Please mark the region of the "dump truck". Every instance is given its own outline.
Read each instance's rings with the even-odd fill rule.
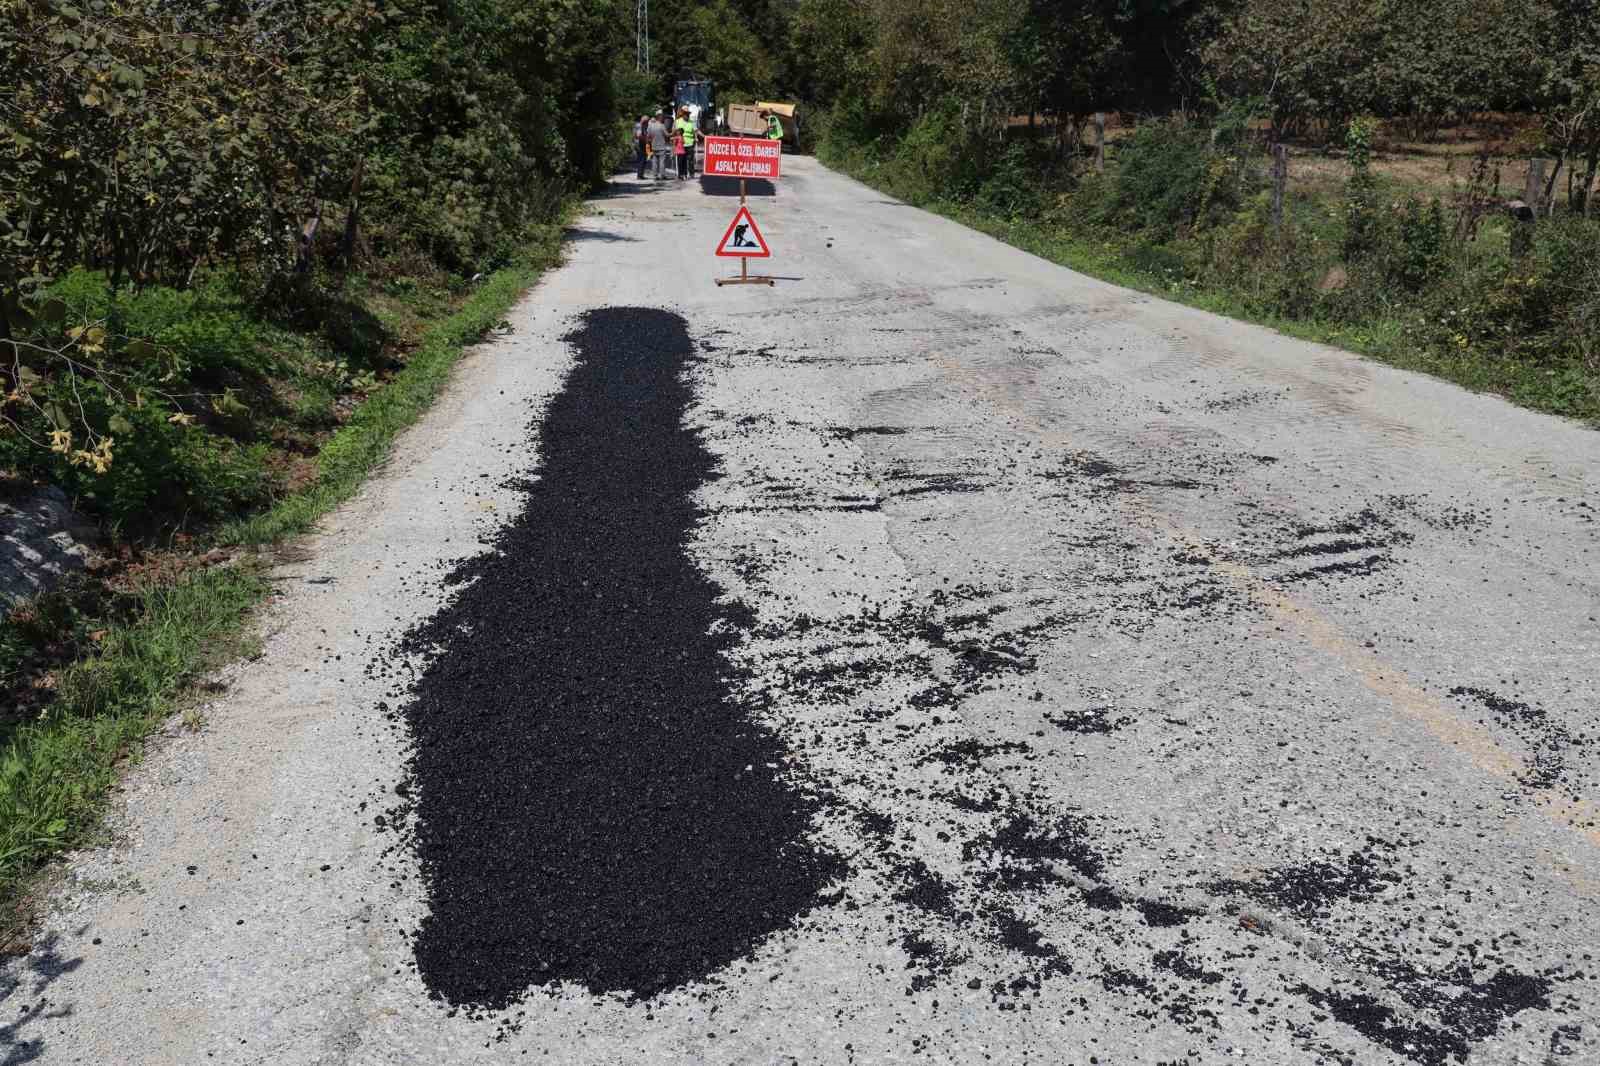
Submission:
[[[766,135],[768,127],[766,119],[760,116],[758,107],[753,104],[730,104],[727,109],[726,120],[726,128],[728,133],[735,136],[761,137]]]
[[[754,104],[732,104],[727,107],[726,126],[728,133],[736,136],[767,137],[769,128],[767,119],[762,112],[769,112],[778,116],[784,132],[784,140],[792,147],[798,144],[798,127],[797,107],[793,104],[761,102]]]

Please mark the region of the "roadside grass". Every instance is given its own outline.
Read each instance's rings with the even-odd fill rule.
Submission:
[[[909,197],[886,175],[886,169],[861,158],[825,159],[829,166],[876,189],[1047,260],[1101,280],[1228,317],[1265,326],[1292,337],[1342,348],[1402,369],[1424,372],[1476,392],[1493,393],[1524,407],[1600,425],[1600,376],[1579,364],[1555,366],[1511,358],[1489,349],[1472,348],[1446,354],[1412,339],[1419,309],[1402,307],[1372,312],[1357,322],[1329,318],[1284,316],[1254,306],[1241,294],[1224,287],[1195,284],[1184,277],[1142,269],[1136,261],[1143,248],[1131,240],[1088,238],[1037,219],[1003,217],[967,202]],[[1499,229],[1486,227],[1479,240],[1481,256],[1505,246],[1509,237]],[[1306,216],[1329,216],[1326,204],[1304,198],[1295,207]]]
[[[0,759],[0,899],[6,900],[5,923],[21,916],[11,904],[21,881],[41,860],[86,838],[125,757],[138,755],[140,743],[160,724],[193,678],[249,648],[242,632],[247,614],[266,587],[256,566],[244,564],[205,571],[175,585],[141,590],[141,611],[129,622],[106,631],[100,655],[70,666],[58,676],[55,701],[41,718],[13,728]]]
[[[386,455],[395,437],[417,419],[443,388],[464,346],[482,338],[498,324],[516,300],[559,257],[562,227],[552,224],[529,249],[525,260],[489,276],[458,311],[427,330],[401,372],[370,396],[355,411],[348,422],[328,440],[319,453],[317,478],[309,487],[282,500],[265,512],[224,525],[215,536],[217,543],[228,546],[258,547],[306,530],[316,519],[352,495]]]
[[[24,899],[30,878],[54,855],[92,840],[108,793],[128,759],[139,757],[144,739],[186,701],[196,679],[251,648],[250,614],[268,590],[263,563],[246,550],[234,563],[191,572],[172,583],[149,582],[130,593],[133,602],[100,632],[97,653],[58,672],[53,697],[35,719],[12,725],[0,746],[0,942],[16,941],[28,916]],[[443,388],[466,346],[484,338],[542,273],[560,260],[564,221],[541,227],[518,262],[489,275],[452,313],[428,326],[401,369],[366,398],[320,448],[313,481],[260,513],[225,524],[209,538],[214,544],[242,549],[262,548],[308,530],[317,519],[351,496],[386,457],[395,438],[423,414]]]

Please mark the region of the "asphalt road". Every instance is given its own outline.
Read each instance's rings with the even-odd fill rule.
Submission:
[[[129,779],[107,847],[73,857],[32,954],[5,967],[0,1061],[63,1063],[1182,1063],[1600,1063],[1600,438],[1591,431],[1344,354],[1090,280],[788,158],[778,197],[753,200],[777,286],[717,289],[712,251],[735,201],[624,177],[574,229],[571,256],[512,315],[513,333],[475,349],[448,394],[374,483],[279,569],[264,654],[231,670],[200,734],[174,727]],[[707,710],[706,727],[658,731],[674,697]],[[656,603],[649,572],[684,605]]]

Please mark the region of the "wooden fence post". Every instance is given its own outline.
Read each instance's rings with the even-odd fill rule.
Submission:
[[[1105,114],[1101,112],[1096,112],[1093,117],[1093,122],[1095,133],[1095,169],[1097,173],[1103,173],[1105,162]]]
[[[358,237],[360,203],[364,171],[364,156],[358,158],[352,182],[342,245],[342,255],[346,269],[354,262]]]
[[[1536,157],[1530,158],[1524,199],[1531,209],[1536,218],[1544,207],[1543,200],[1543,189],[1545,173],[1545,159]]]
[[[1511,251],[1514,258],[1521,260],[1532,252],[1536,222],[1540,214],[1545,166],[1543,158],[1530,158],[1528,166],[1523,200],[1514,200],[1507,206],[1514,222],[1511,237]]]
[[[312,265],[316,234],[320,224],[321,214],[321,203],[317,201],[314,215],[305,221],[300,230],[297,243],[298,247],[297,254],[296,273],[303,275],[310,273]]]
[[[1600,183],[1596,182],[1600,174],[1600,143],[1596,143],[1591,149],[1587,158],[1584,176],[1582,180],[1582,212],[1584,217],[1593,217],[1596,213],[1595,202],[1600,199]]]
[[[1284,217],[1284,205],[1288,173],[1288,150],[1286,144],[1276,143],[1271,146],[1272,164],[1272,219],[1275,230],[1281,230]]]

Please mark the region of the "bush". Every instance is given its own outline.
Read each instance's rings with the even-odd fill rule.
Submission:
[[[1600,218],[1560,215],[1541,223],[1536,234],[1535,251],[1537,269],[1554,291],[1554,316],[1557,327],[1567,338],[1570,354],[1580,359],[1591,370],[1600,371],[1600,253]]]
[[[848,169],[868,162],[877,163],[880,146],[894,135],[895,131],[884,128],[861,96],[850,96],[830,109],[813,112],[808,125],[815,140],[818,158],[828,165]]]
[[[140,533],[165,520],[190,521],[216,519],[265,502],[271,489],[266,469],[267,444],[244,445],[181,420],[174,421],[175,407],[152,396],[133,404],[98,381],[80,380],[74,385],[54,381],[46,393],[50,405],[81,404],[82,418],[96,433],[113,439],[112,460],[103,471],[72,461],[66,453],[35,454],[30,465],[115,526]]]
[[[1150,240],[1168,240],[1177,236],[1180,228],[1192,221],[1200,190],[1205,183],[1209,155],[1206,130],[1176,123],[1145,123],[1115,147],[1115,180],[1109,184],[1110,197],[1103,207],[1103,221],[1137,230]]]
[[[987,175],[978,188],[975,202],[984,210],[1013,218],[1036,217],[1041,211],[1048,171],[1044,163],[1033,158],[1025,145],[1013,142],[997,153]]]
[[[1314,234],[1290,215],[1278,229],[1273,226],[1269,193],[1261,192],[1227,222],[1207,232],[1204,242],[1205,280],[1238,296],[1252,312],[1295,318],[1310,317],[1320,309],[1317,282],[1332,265],[1328,251],[1315,240]]]
[[[186,286],[200,263],[232,262],[267,277],[308,274],[319,254],[348,267],[343,224],[357,207],[375,245],[424,247],[446,267],[488,271],[507,260],[570,191],[604,180],[616,133],[615,61],[632,35],[621,28],[616,0],[465,0],[449,4],[245,4],[198,6],[155,0],[129,0],[118,5],[12,1],[0,21],[0,100],[6,100],[0,169],[0,331],[15,327],[20,305],[79,265],[103,267],[117,284]],[[314,223],[321,233],[308,255],[303,236]],[[209,352],[216,336],[192,338]]]
[[[1427,208],[1417,197],[1409,197],[1401,209],[1383,248],[1385,272],[1391,283],[1410,294],[1418,294],[1438,279],[1446,268],[1446,229],[1440,202],[1435,198]]]
[[[225,278],[185,292],[153,285],[140,291],[114,290],[104,274],[77,269],[46,290],[17,367],[7,374],[17,390],[7,399],[7,431],[0,434],[0,465],[56,483],[77,497],[89,511],[113,525],[144,533],[174,523],[219,518],[264,502],[269,492],[265,444],[245,445],[229,437],[254,433],[258,425],[233,385],[258,381],[277,366],[263,341],[261,324],[251,318]]]
[[[926,113],[914,123],[899,144],[889,163],[891,182],[899,195],[913,202],[929,202],[941,199],[970,199],[982,182],[981,150],[971,143],[968,132],[961,124],[958,108],[953,101],[946,101],[943,105]]]
[[[1042,212],[1055,168],[1053,162],[1019,139],[990,140],[964,122],[960,102],[949,98],[901,130],[858,100],[843,101],[833,109],[817,113],[809,123],[820,160],[848,171],[867,171],[890,192],[915,204],[943,201],[971,204],[986,212],[1014,219],[1037,217]]]
[[[1376,201],[1376,180],[1371,170],[1372,146],[1374,127],[1370,121],[1359,119],[1350,123],[1346,131],[1346,156],[1351,172],[1346,191],[1343,253],[1346,262],[1355,263],[1365,258],[1377,243],[1378,219]]]
[[[228,372],[259,374],[272,370],[272,364],[262,345],[259,328],[248,315],[243,303],[220,280],[187,292],[155,285],[135,292],[124,289],[114,292],[103,272],[76,269],[48,290],[45,297],[61,301],[68,325],[103,322],[111,339],[111,351],[122,355],[129,365],[117,368],[120,373],[149,374],[151,382],[169,375],[215,381]],[[148,355],[128,354],[133,341],[144,341],[155,350]],[[147,350],[142,344],[132,349],[135,354]]]
[[[1180,280],[1188,274],[1188,263],[1182,254],[1167,245],[1144,243],[1136,243],[1125,252],[1125,260],[1137,271],[1166,282]]]
[[[1078,195],[1084,200],[1073,212],[1077,218],[1092,225],[1136,231],[1144,241],[1160,243],[1229,220],[1260,186],[1260,173],[1246,141],[1214,147],[1209,130],[1177,121],[1147,122],[1114,146],[1115,167],[1106,177],[1084,182]]]
[[[1600,220],[1559,214],[1536,225],[1533,255],[1521,262],[1494,258],[1438,287],[1426,305],[1423,332],[1435,348],[1449,352],[1478,347],[1503,352],[1506,357],[1555,368],[1564,364],[1583,367],[1592,373],[1600,369],[1600,261],[1593,250],[1600,245]]]

